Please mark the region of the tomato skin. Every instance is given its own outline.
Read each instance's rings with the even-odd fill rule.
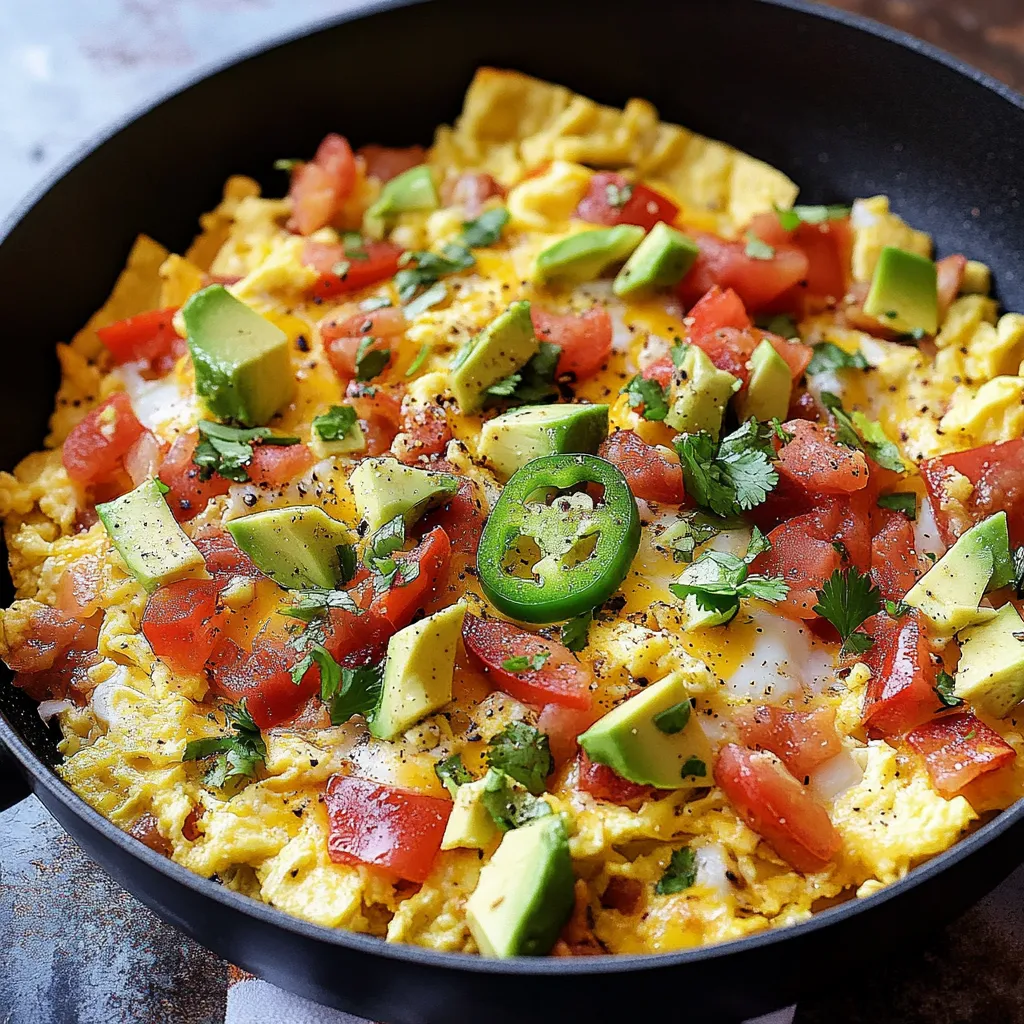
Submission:
[[[578,786],[581,791],[588,793],[596,799],[603,800],[621,805],[633,804],[646,799],[656,792],[654,787],[638,784],[624,778],[608,766],[591,761],[584,751],[580,751],[578,769]]]
[[[179,307],[166,307],[161,309],[140,313],[96,330],[97,335],[111,354],[114,362],[118,365],[129,362],[144,362],[165,372],[171,368],[178,357],[184,353],[186,345],[173,328],[173,318]]]
[[[354,156],[347,140],[332,132],[322,140],[312,161],[298,165],[292,173],[289,194],[292,201],[292,213],[287,223],[287,229],[301,235],[308,235],[329,224],[355,186],[357,171]]]
[[[867,486],[869,476],[867,460],[863,453],[837,444],[827,429],[820,424],[805,420],[789,420],[783,426],[794,437],[780,449],[777,459],[777,466],[780,477],[785,477],[810,494],[849,494]]]
[[[943,716],[918,727],[908,734],[907,742],[923,758],[933,785],[944,797],[950,798],[981,775],[1005,766],[1015,759],[1016,751],[996,732],[969,711]]]
[[[692,322],[689,328],[690,338],[696,343],[706,335],[723,328],[733,328],[740,330],[751,328],[753,324],[739,295],[732,289],[712,285],[691,308],[687,316]]]
[[[872,672],[864,696],[862,723],[872,738],[890,737],[903,734],[934,717],[942,705],[935,691],[937,668],[932,658],[930,645],[915,613],[895,621],[879,615],[871,632],[876,641],[863,658]]]
[[[78,484],[85,486],[100,484],[111,480],[123,467],[124,457],[145,430],[134,414],[129,396],[123,392],[117,392],[88,413],[69,433],[62,447],[62,460],[69,477]]]
[[[445,206],[461,206],[469,217],[474,217],[480,214],[487,199],[497,196],[505,196],[505,189],[490,175],[483,172],[466,172],[453,179],[448,179],[442,184],[441,193]]]
[[[564,645],[497,619],[483,619],[467,613],[462,633],[466,649],[498,689],[523,702],[539,707],[552,703],[583,711],[592,708],[591,692],[592,674],[587,666],[577,661]],[[504,661],[519,656],[532,657],[545,652],[548,656],[541,668],[516,673],[502,668]]]
[[[248,555],[239,549],[230,534],[218,525],[206,524],[193,537],[193,542],[203,555],[207,570],[214,578],[222,581],[237,576],[260,578],[262,574]]]
[[[78,620],[55,608],[42,606],[33,612],[30,627],[20,641],[8,647],[4,660],[14,673],[14,684],[38,702],[47,699],[62,699],[88,682],[87,669],[100,660],[96,650],[101,618],[98,614],[86,620]]]
[[[346,256],[344,247],[340,244],[308,242],[303,249],[302,262],[318,271],[320,276],[310,289],[314,299],[324,300],[340,295],[355,292],[372,285],[391,278],[397,273],[403,250],[389,242],[365,240],[360,244],[366,258],[353,259]],[[334,269],[340,262],[348,265],[343,276],[335,273]]]
[[[613,172],[598,172],[591,178],[587,191],[575,211],[575,216],[587,222],[608,226],[624,224],[638,225],[648,231],[661,220],[672,225],[678,213],[678,208],[671,200],[647,186],[640,183],[629,184],[624,176]],[[613,206],[609,199],[609,185],[619,189],[631,188],[631,196],[620,206]]]
[[[156,655],[183,671],[196,672],[202,668],[212,651],[218,635],[217,599],[220,588],[214,580],[181,580],[159,588],[149,597],[142,620],[142,631]]]
[[[451,543],[445,531],[438,526],[426,533],[416,547],[407,553],[395,556],[398,563],[417,563],[420,571],[414,580],[400,586],[394,586],[372,600],[370,610],[388,621],[396,631],[409,624],[419,608],[444,585],[451,556]]]
[[[328,781],[325,798],[330,824],[328,849],[331,860],[337,863],[364,864],[381,869],[411,882],[422,883],[427,879],[439,851],[445,828],[453,805],[449,800],[395,788],[354,776],[335,775]]]
[[[392,450],[398,459],[405,464],[415,464],[443,454],[453,436],[445,407],[439,404],[407,406],[403,404],[399,433],[392,445]]]
[[[347,385],[345,396],[347,401],[356,409],[367,445],[366,453],[371,456],[382,454],[389,451],[400,429],[403,386],[399,385],[386,386],[373,384],[368,385],[352,380]]]
[[[464,477],[459,480],[458,491],[445,504],[427,514],[421,522],[425,530],[442,529],[450,539],[452,551],[475,558],[485,521],[482,501],[478,495],[476,484]]]
[[[769,751],[777,756],[797,779],[802,779],[815,769],[841,752],[842,745],[835,727],[835,710],[828,708],[805,712],[787,711],[768,705],[740,708],[734,717],[744,743],[749,748]]]
[[[400,309],[386,307],[366,313],[361,313],[338,320],[328,318],[320,322],[318,327],[328,359],[339,378],[344,381],[352,380],[356,375],[356,359],[359,347],[367,338],[373,339],[371,349],[387,349],[394,353],[396,344],[404,335],[406,326],[405,318]],[[393,356],[388,365],[393,362]]]
[[[537,722],[537,729],[548,736],[550,749],[557,768],[574,758],[578,750],[577,738],[596,720],[597,714],[596,709],[592,708],[584,710],[566,707],[555,703],[544,704]]]
[[[102,596],[103,581],[101,563],[97,557],[86,555],[76,560],[62,574],[59,585],[56,608],[60,612],[79,620],[84,621],[92,617],[98,609]]]
[[[741,818],[796,870],[806,874],[825,868],[840,849],[841,841],[826,812],[772,754],[748,750],[733,743],[722,748],[715,763],[714,778]]]
[[[531,317],[538,340],[560,345],[562,350],[557,365],[557,375],[572,374],[578,382],[595,374],[605,365],[612,351],[613,339],[613,329],[611,317],[605,307],[597,305],[579,315],[557,315],[531,304]]]
[[[253,457],[246,470],[253,485],[271,487],[281,487],[310,468],[314,463],[313,453],[305,444],[283,445],[258,444],[253,446]]]
[[[648,444],[631,430],[617,430],[599,446],[598,454],[613,464],[622,472],[635,496],[643,500],[668,504],[679,504],[686,500],[681,466],[677,457],[672,453]]]
[[[176,438],[160,466],[159,478],[169,489],[165,497],[176,520],[185,522],[200,514],[212,498],[228,492],[231,482],[217,474],[212,474],[208,480],[201,480],[200,469],[192,460],[198,441],[198,431],[191,431]]]
[[[915,551],[916,540],[913,525],[905,516],[895,510],[879,509],[880,527],[871,542],[871,576],[884,597],[893,600],[901,600],[923,574],[926,568],[921,557]]]
[[[374,144],[370,144],[360,147],[355,154],[365,162],[365,172],[367,176],[376,178],[383,183],[414,167],[425,163],[426,151],[422,146],[416,145],[401,148],[395,147],[386,147]]]
[[[936,523],[944,543],[949,546],[969,527],[1000,510],[1006,510],[1011,544],[1017,546],[1024,544],[1024,439],[1013,439],[927,460],[919,466],[929,494]],[[947,490],[947,480],[954,472],[966,476],[975,487],[966,504],[950,497]]]

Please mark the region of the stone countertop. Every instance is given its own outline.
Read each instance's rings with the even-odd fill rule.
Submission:
[[[35,799],[28,799],[0,817],[0,1022],[43,1024],[221,1024],[228,966],[158,919],[92,865]],[[262,40],[344,9],[347,0],[34,0],[30,2],[0,2],[0,221],[46,172],[94,133],[144,101],[172,88],[194,70]],[[986,899],[927,943],[867,978],[842,978],[834,996],[802,1003],[796,1024],[998,1024],[1024,1021],[1024,867]],[[946,49],[1020,89],[1024,89],[1024,0],[838,0],[838,5],[902,28]]]

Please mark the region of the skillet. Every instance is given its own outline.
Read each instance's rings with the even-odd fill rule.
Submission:
[[[792,0],[717,0],[713,2],[518,0],[514,9],[466,0],[414,5],[377,3],[263,48],[206,75],[156,106],[131,117],[38,189],[0,231],[0,277],[6,293],[2,326],[7,361],[0,387],[0,465],[9,467],[39,445],[58,381],[54,344],[69,337],[103,300],[139,230],[180,252],[195,233],[197,212],[214,207],[227,174],[247,172],[276,194],[284,183],[270,168],[275,157],[312,151],[326,130],[341,130],[355,143],[428,143],[435,124],[453,119],[474,68],[483,63],[522,70],[617,106],[633,95],[651,99],[665,117],[733,144],[781,168],[802,186],[803,202],[835,202],[885,191],[905,219],[933,233],[940,253],[963,250],[990,263],[1003,305],[1024,310],[1024,209],[1016,188],[1024,158],[1024,101],[1012,91],[917,40],[859,18]],[[802,925],[708,948],[657,956],[496,961],[385,944],[374,938],[309,925],[189,873],[117,830],[70,791],[54,774],[56,731],[47,730],[6,672],[0,680],[0,750],[7,747],[14,771],[0,768],[0,807],[22,795],[18,773],[89,855],[156,913],[231,961],[308,998],[391,1023],[553,1021],[581,1011],[592,1021],[666,1012],[699,1020],[734,1020],[778,1007],[821,984],[848,982],[854,972],[957,915],[1016,866],[1024,833],[1024,800],[948,851],[873,897],[825,910]]]

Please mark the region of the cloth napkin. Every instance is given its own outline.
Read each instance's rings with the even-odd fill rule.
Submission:
[[[225,1024],[334,1024],[371,1024],[365,1020],[337,1010],[319,1005],[301,997],[291,994],[236,968],[232,968],[229,977]],[[744,1024],[792,1024],[796,1008],[793,1006],[749,1020]]]

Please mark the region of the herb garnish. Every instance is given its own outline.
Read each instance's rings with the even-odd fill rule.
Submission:
[[[371,336],[365,336],[360,339],[355,358],[356,380],[363,382],[368,381],[378,376],[387,366],[391,357],[390,349],[372,347],[378,340]]]
[[[940,701],[939,711],[963,705],[965,701],[954,693],[955,681],[954,677],[944,671],[940,671],[937,675],[934,690]]]
[[[698,757],[692,756],[683,765],[680,773],[682,778],[690,776],[701,778],[707,776],[707,767],[704,761]]]
[[[431,285],[442,277],[468,269],[475,264],[475,257],[462,245],[450,243],[444,246],[441,253],[426,251],[407,251],[399,260],[401,268],[395,276],[395,284],[398,290],[399,299],[404,305],[413,299],[419,289]]]
[[[505,207],[501,206],[483,212],[476,219],[463,223],[462,227],[461,244],[467,248],[480,248],[494,245],[501,237],[502,231],[509,219],[509,212]]]
[[[861,351],[849,352],[830,341],[823,341],[814,345],[812,357],[807,369],[808,374],[813,375],[845,369],[867,369],[869,365]]]
[[[793,232],[801,223],[814,224],[820,224],[832,220],[840,220],[849,216],[851,211],[850,207],[838,204],[830,205],[800,205],[787,209],[775,207],[779,221],[784,230]]]
[[[550,815],[553,811],[547,801],[538,798],[518,785],[508,774],[492,767],[485,776],[482,795],[482,803],[499,829],[505,833],[538,818]]]
[[[535,796],[545,791],[547,776],[553,771],[554,765],[547,735],[532,726],[522,722],[513,722],[491,740],[487,757],[488,765],[504,772],[524,785]]]
[[[329,708],[332,725],[341,725],[355,715],[361,715],[369,721],[372,717],[380,695],[383,681],[384,662],[379,664],[355,667],[338,667],[338,673],[326,676],[321,668],[321,698]]]
[[[667,895],[677,893],[693,886],[696,881],[697,870],[695,852],[689,847],[684,847],[678,850],[673,851],[668,865],[661,878],[657,883],[654,890],[657,895]]]
[[[447,297],[448,293],[447,285],[442,281],[437,281],[431,286],[404,306],[403,313],[407,320],[411,320],[444,301]]]
[[[830,622],[837,630],[843,642],[841,652],[859,654],[868,650],[874,642],[873,638],[859,629],[863,622],[879,612],[883,606],[881,594],[869,575],[861,573],[854,565],[842,570],[837,569],[816,593],[818,601],[812,610]]]
[[[655,714],[652,719],[655,726],[662,732],[666,734],[675,734],[682,731],[691,719],[692,708],[689,700],[684,700]]]
[[[535,404],[550,401],[558,396],[558,389],[554,382],[561,353],[561,346],[547,342],[540,342],[537,351],[521,369],[497,382],[486,389],[486,393],[489,397],[503,400],[512,405]]]
[[[434,768],[435,773],[454,799],[460,786],[473,781],[473,777],[466,768],[463,762],[461,754],[457,753],[435,763]]]
[[[637,374],[620,390],[620,394],[626,394],[631,408],[639,411],[643,418],[652,421],[663,421],[669,410],[669,389],[653,378],[646,378],[641,374]]]
[[[334,405],[329,408],[328,412],[314,418],[312,422],[312,431],[323,441],[339,441],[348,436],[357,421],[356,411],[352,406]]]
[[[591,610],[579,614],[562,625],[560,632],[561,643],[572,652],[580,652],[587,646],[589,629],[595,613]]]
[[[856,411],[851,414],[846,412],[839,397],[830,392],[824,391],[820,394],[821,403],[829,410],[836,424],[836,440],[847,447],[863,451],[883,468],[901,473],[906,471],[898,446],[888,438],[879,422],[868,419],[862,412]]]
[[[221,788],[234,779],[254,777],[260,765],[264,763],[267,752],[260,730],[246,708],[246,702],[244,698],[236,705],[223,705],[221,709],[234,733],[187,742],[182,759],[186,761],[203,759],[216,755],[216,759],[204,774],[204,780],[209,786]]]
[[[200,440],[192,456],[193,463],[200,467],[200,479],[207,480],[215,472],[226,479],[241,483],[250,480],[246,468],[253,459],[253,442],[258,441],[270,445],[288,446],[299,443],[298,437],[274,436],[269,427],[239,428],[200,419],[198,426]]]
[[[917,495],[913,492],[897,492],[879,496],[877,500],[877,506],[899,512],[911,520],[915,520],[917,515]]]
[[[518,655],[504,660],[501,665],[503,670],[515,673],[522,673],[528,671],[539,671],[551,656],[551,651],[541,651],[531,655]]]

